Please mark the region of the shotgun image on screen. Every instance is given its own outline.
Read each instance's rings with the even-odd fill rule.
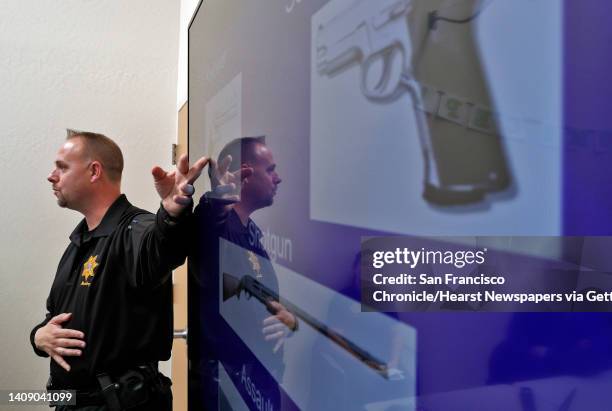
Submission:
[[[275,310],[268,302],[273,301],[278,302],[300,319],[325,336],[370,368],[386,379],[402,379],[401,371],[389,369],[385,363],[343,336],[329,328],[301,309],[285,299],[279,298],[278,294],[264,285],[253,277],[249,275],[245,275],[240,279],[228,273],[223,273],[223,302],[235,296],[239,298],[243,291],[248,297],[254,297],[263,304],[272,315],[276,314]]]
[[[469,102],[469,120],[455,120],[452,116],[458,109],[459,100],[440,90],[422,84],[418,81],[414,65],[423,44],[413,47],[408,17],[415,12],[416,0],[353,0],[350,5],[316,27],[315,54],[316,70],[320,76],[332,77],[356,64],[360,66],[361,73],[360,86],[362,94],[369,100],[375,102],[393,102],[406,93],[411,97],[414,119],[424,161],[424,181],[423,198],[433,205],[453,205],[480,202],[486,193],[506,189],[510,183],[499,140],[495,135],[496,127],[484,123],[493,121],[492,111],[484,109],[477,104]],[[426,112],[438,119],[443,118],[460,124],[452,135],[438,135],[440,130],[432,130]],[[435,29],[437,20],[452,21],[439,16],[435,13],[423,14],[424,23],[429,22],[429,30]],[[470,128],[472,134],[481,133],[480,138],[462,136],[464,128]],[[468,23],[479,14],[478,9],[471,18],[458,23]],[[466,58],[478,58],[470,53],[465,53]],[[461,44],[468,50],[473,46]],[[468,0],[465,4],[469,5],[474,1]]]

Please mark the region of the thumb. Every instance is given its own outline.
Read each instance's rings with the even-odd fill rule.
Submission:
[[[155,166],[151,171],[153,177],[155,182],[157,182],[163,179],[166,175],[167,174],[165,170],[158,166]]]
[[[61,324],[67,321],[71,318],[72,314],[73,313],[63,313],[53,317],[49,322],[57,325]]]
[[[279,311],[284,310],[284,307],[278,302],[273,300],[269,300],[268,303],[273,308],[278,312]]]

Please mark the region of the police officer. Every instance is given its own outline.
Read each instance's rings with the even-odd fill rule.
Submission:
[[[80,212],[84,217],[71,234],[69,244],[60,261],[47,302],[46,318],[32,330],[30,339],[36,354],[51,358],[49,389],[76,389],[77,408],[60,405],[57,409],[102,410],[171,410],[170,380],[158,372],[156,362],[169,359],[172,345],[172,293],[171,270],[183,263],[187,248],[186,226],[191,212],[193,184],[209,160],[201,158],[190,168],[186,155],[181,158],[175,171],[167,172],[156,166],[152,171],[155,187],[161,199],[161,205],[156,215],[130,205],[120,188],[123,160],[121,151],[115,142],[101,134],[69,130],[67,139],[57,153],[54,169],[48,177],[59,206]]]

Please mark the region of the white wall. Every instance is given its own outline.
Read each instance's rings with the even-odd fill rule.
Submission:
[[[178,62],[178,73],[177,96],[177,110],[181,108],[187,100],[188,92],[188,27],[192,17],[200,1],[201,0],[181,0],[180,11],[179,57]]]
[[[0,282],[0,310],[2,330],[0,340],[0,389],[39,389],[45,384],[49,363],[33,354],[28,341],[29,332],[33,325],[43,318],[45,302],[61,253],[68,243],[67,236],[80,218],[76,213],[59,209],[45,179],[51,169],[55,153],[65,137],[66,127],[105,133],[116,140],[123,149],[126,162],[123,189],[133,203],[149,210],[157,209],[158,201],[151,182],[150,167],[155,164],[170,166],[170,146],[176,139],[177,117],[176,113],[179,18],[179,2],[164,0],[60,0],[1,0],[0,5],[0,112],[0,186],[4,190],[0,200]]]

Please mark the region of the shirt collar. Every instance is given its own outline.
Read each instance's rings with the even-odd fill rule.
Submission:
[[[108,236],[115,230],[123,214],[131,205],[124,194],[121,194],[109,208],[98,226],[92,231],[91,236],[93,238]],[[80,246],[82,243],[84,234],[87,230],[86,220],[84,218],[76,227],[71,234],[69,238],[75,245]]]
[[[248,233],[248,229],[250,224],[254,224],[251,219],[249,216],[249,218],[246,225],[243,225],[243,224],[237,212],[232,208],[231,208],[230,212],[229,219],[233,220],[231,224],[232,224],[234,229],[237,229],[237,231]]]

